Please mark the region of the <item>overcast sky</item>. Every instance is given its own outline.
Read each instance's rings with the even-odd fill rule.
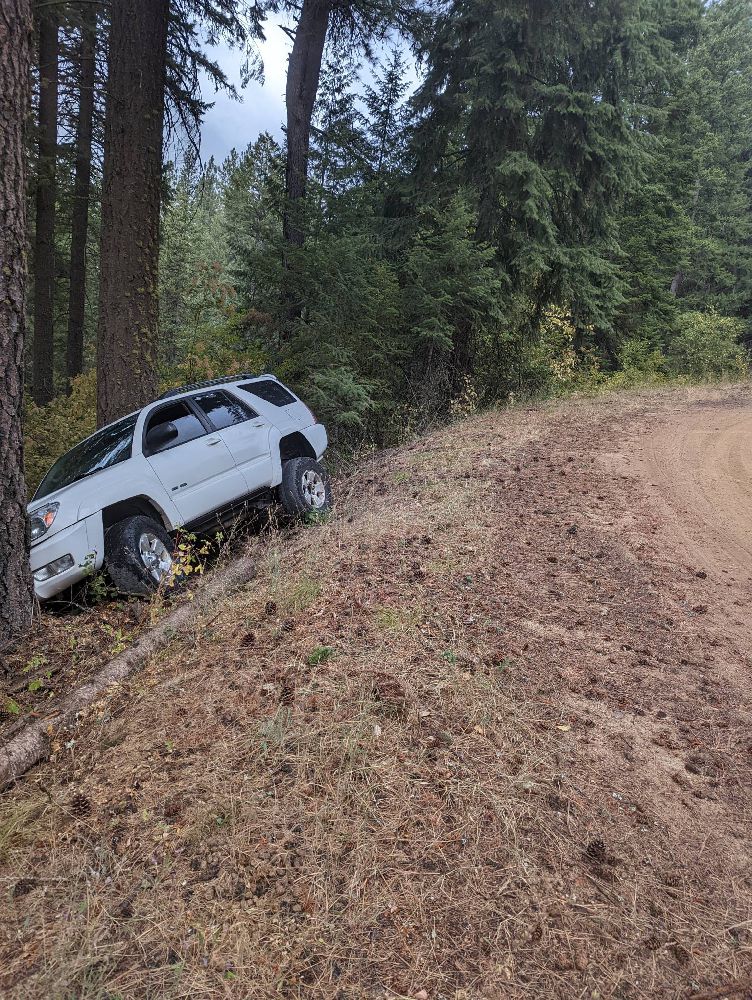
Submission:
[[[241,90],[241,68],[244,58],[241,52],[220,46],[210,51],[211,56],[221,66],[229,80],[236,86],[241,102],[222,92],[214,94],[207,85],[204,94],[205,100],[214,102],[214,106],[207,112],[202,129],[201,152],[204,162],[212,155],[220,163],[233,147],[240,151],[266,130],[281,140],[285,114],[284,95],[288,55],[292,42],[273,20],[266,24],[267,39],[259,47],[264,65],[264,83],[253,81]]]
[[[241,152],[265,130],[282,142],[283,136],[282,126],[285,119],[285,105],[284,98],[288,56],[293,42],[276,21],[268,20],[265,26],[266,40],[258,46],[264,64],[264,83],[251,81],[245,89],[241,89],[241,69],[244,59],[243,54],[224,45],[209,50],[208,54],[221,66],[230,82],[234,84],[241,99],[237,101],[224,92],[214,94],[210,84],[205,86],[203,98],[215,105],[206,113],[201,134],[201,156],[205,163],[212,155],[220,164],[233,147]],[[417,81],[416,68],[407,50],[408,70],[414,86]],[[363,75],[367,81],[371,73],[366,66]]]

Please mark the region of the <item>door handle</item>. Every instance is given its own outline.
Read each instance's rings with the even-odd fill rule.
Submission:
[[[217,437],[213,437],[211,438],[207,438],[206,443],[208,446],[212,446],[218,444],[219,444],[221,439]]]
[[[257,421],[252,424],[253,427],[261,427],[265,426],[265,422],[263,421]]]

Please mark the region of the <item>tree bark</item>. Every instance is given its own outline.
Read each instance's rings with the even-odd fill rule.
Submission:
[[[45,757],[48,752],[50,737],[55,730],[73,724],[78,713],[88,705],[104,695],[108,688],[125,680],[144,665],[159,648],[169,642],[204,612],[214,607],[217,601],[253,578],[258,564],[257,555],[252,554],[233,563],[200,588],[194,600],[183,604],[163,619],[158,626],[138,640],[132,647],[116,657],[103,667],[88,681],[55,704],[44,717],[27,725],[0,749],[0,790],[16,779]],[[9,1],[0,0],[0,7]]]
[[[27,267],[25,123],[29,104],[29,88],[32,42],[32,17],[30,0],[0,0],[0,356],[4,360],[0,370],[0,646],[22,634],[29,625],[33,603],[33,590],[29,566],[25,507],[26,495],[23,471],[23,444],[21,414],[23,391],[23,364]]]
[[[76,141],[76,155],[71,227],[71,240],[69,274],[69,312],[66,371],[69,382],[83,371],[84,328],[86,281],[86,254],[87,246],[93,129],[96,43],[96,5],[86,2],[81,9],[81,35],[78,54],[79,100]]]
[[[97,343],[97,418],[99,427],[147,403],[156,394],[157,376],[159,222],[162,169],[164,101],[169,0],[113,0],[111,14],[101,224],[100,292]]]
[[[305,239],[304,213],[310,145],[311,123],[319,83],[323,54],[332,6],[331,0],[304,0],[288,64],[286,88],[287,131],[286,172],[286,197],[283,221],[283,238],[285,246],[284,274],[282,294],[287,319],[293,318],[300,313],[300,304],[289,275],[289,250],[302,247]]]
[[[55,234],[58,89],[58,18],[54,8],[45,7],[39,15],[39,32],[38,51],[40,87],[39,96],[38,160],[36,194],[36,220],[34,254],[34,328],[32,376],[34,401],[39,405],[46,405],[53,397],[54,345]]]

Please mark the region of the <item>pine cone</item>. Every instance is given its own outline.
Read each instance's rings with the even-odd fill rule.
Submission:
[[[91,811],[91,805],[90,801],[84,794],[76,794],[71,801],[70,806],[71,812],[77,817],[83,817],[88,815]]]

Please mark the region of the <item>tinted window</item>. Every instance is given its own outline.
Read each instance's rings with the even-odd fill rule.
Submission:
[[[51,493],[87,476],[131,458],[133,436],[137,415],[133,415],[104,428],[85,440],[61,457],[53,466],[44,478],[37,490],[34,499],[40,499]]]
[[[213,427],[218,430],[246,421],[258,415],[251,408],[224,391],[211,391],[191,398],[199,406],[209,419]]]
[[[293,395],[283,386],[277,382],[270,380],[261,380],[243,384],[240,388],[274,405],[279,407],[288,405],[297,401]]]
[[[160,409],[150,417],[146,424],[145,435],[155,428],[163,424],[170,423],[174,424],[178,431],[178,435],[173,441],[159,451],[164,451],[188,442],[206,434],[206,430],[199,419],[184,402],[177,402]]]

